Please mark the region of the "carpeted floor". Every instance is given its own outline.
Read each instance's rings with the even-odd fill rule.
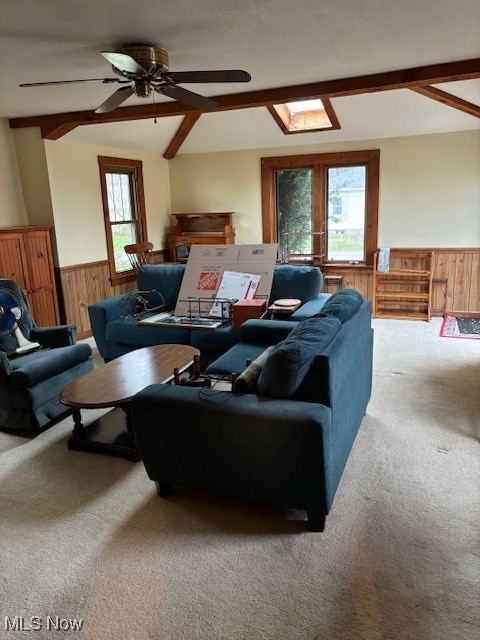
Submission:
[[[0,432],[0,516],[2,541],[0,556],[0,637],[72,638],[76,632],[46,629],[49,620],[82,618],[84,627],[76,636],[90,640],[378,640],[477,640],[480,636],[480,569],[479,546],[480,468],[480,342],[441,339],[439,318],[430,323],[375,319],[375,367],[373,396],[322,534],[307,531],[302,513],[181,490],[170,500],[160,500],[141,463],[66,450],[72,419],[67,419],[32,440]],[[40,617],[43,628],[37,632],[4,630],[6,617],[23,616],[28,627],[31,615]]]

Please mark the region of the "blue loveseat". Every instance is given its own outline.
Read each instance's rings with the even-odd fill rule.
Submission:
[[[163,497],[171,495],[175,484],[307,511],[309,529],[322,530],[371,395],[373,338],[371,323],[371,304],[353,290],[343,290],[332,295],[317,315],[300,322],[269,320],[247,320],[240,329],[240,341],[207,368],[208,373],[217,376],[240,372],[232,391],[207,390],[178,385],[151,385],[135,396],[132,403],[133,427],[148,476],[157,483],[158,492]],[[254,360],[247,368],[245,360]]]
[[[238,342],[241,334],[230,325],[224,325],[215,330],[143,326],[139,325],[132,315],[128,317],[125,294],[91,304],[88,309],[92,331],[99,351],[106,362],[135,349],[156,344],[188,344],[199,349],[201,353],[202,367],[205,367]],[[270,302],[282,298],[294,298],[301,299],[302,305],[290,318],[295,321],[312,315],[320,309],[330,294],[321,293],[323,278],[318,267],[283,265],[277,265],[274,270]],[[167,310],[173,310],[176,304],[186,265],[182,264],[144,265],[139,271],[137,277],[137,288],[142,291],[157,291],[161,294]],[[158,295],[151,294],[152,303],[158,303]]]

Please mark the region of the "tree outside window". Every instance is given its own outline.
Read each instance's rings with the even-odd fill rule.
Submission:
[[[372,264],[377,241],[379,150],[368,151],[268,158],[262,158],[262,200],[264,228],[264,242],[279,242],[281,257],[305,262],[312,261],[320,264],[337,263]]]

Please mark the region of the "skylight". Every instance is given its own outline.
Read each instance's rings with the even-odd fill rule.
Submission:
[[[339,129],[340,125],[329,100],[325,98],[322,100],[318,98],[317,99],[305,100],[275,105],[267,107],[279,126],[285,134],[317,131]]]

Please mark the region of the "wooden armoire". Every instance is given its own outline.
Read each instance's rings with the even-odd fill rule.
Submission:
[[[54,326],[59,324],[59,316],[58,301],[54,275],[50,232],[52,227],[44,226],[20,226],[18,227],[0,228],[0,277],[14,280],[27,294],[33,318],[38,326]]]

